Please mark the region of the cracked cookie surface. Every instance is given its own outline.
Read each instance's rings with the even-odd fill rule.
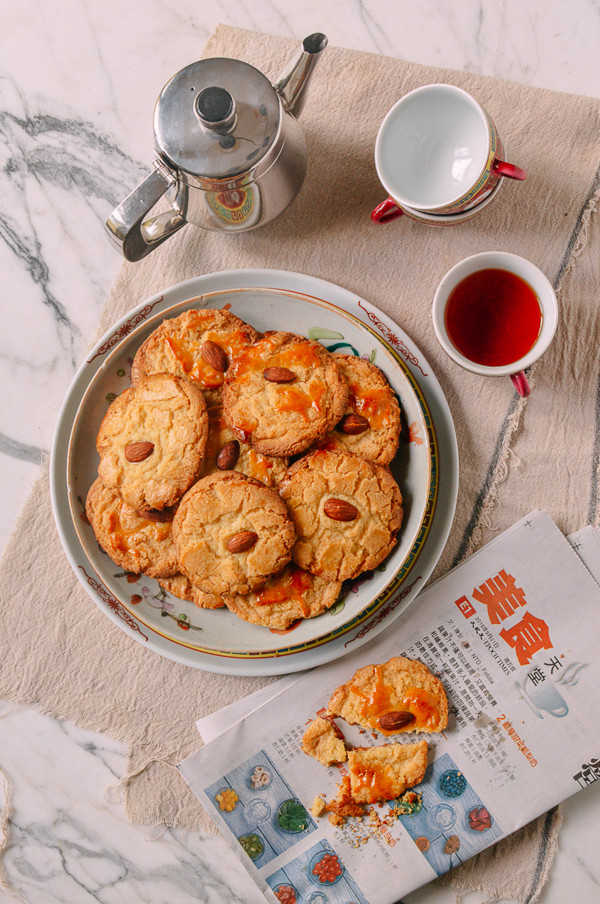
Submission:
[[[388,465],[394,457],[398,448],[401,429],[400,408],[396,396],[382,371],[372,363],[356,356],[335,354],[334,358],[349,386],[349,394],[345,412],[339,423],[319,443],[319,448],[329,449],[344,448],[360,457],[383,466]]]
[[[113,561],[127,572],[146,575],[157,578],[170,576],[178,572],[179,568],[172,536],[171,520],[159,521],[148,518],[123,501],[116,491],[105,487],[98,477],[91,486],[86,499],[86,514],[98,542]]]
[[[291,333],[276,332],[266,334],[263,338],[243,352],[228,372],[227,381],[223,389],[223,402],[226,421],[240,439],[267,455],[282,456],[300,453],[323,437],[343,415],[348,395],[348,387],[338,368],[332,355],[320,344]]]
[[[137,510],[152,509],[161,510],[176,504],[196,478],[202,465],[208,432],[208,417],[202,392],[191,382],[171,374],[163,373],[146,377],[125,391],[112,402],[101,424],[97,439],[97,448],[100,458],[98,473],[104,485],[117,491],[125,501]]]
[[[226,600],[229,610],[245,621],[271,628],[284,629],[299,619],[315,617],[330,608],[336,601],[341,590],[341,582],[330,581],[310,574],[293,563],[289,563],[282,571],[270,577],[263,586],[253,593],[243,596],[235,596]]]
[[[427,742],[423,740],[413,744],[396,743],[373,747],[358,747],[348,751],[348,764],[352,799],[360,803],[373,803],[379,800],[393,800],[410,788],[418,784],[423,780],[427,766]]]
[[[232,471],[210,475],[198,481],[182,499],[173,521],[173,534],[181,571],[204,592],[229,595],[248,593],[265,583],[269,575],[281,570],[289,562],[295,538],[295,531],[284,504],[277,492],[259,482]]]
[[[280,485],[280,492],[287,505],[298,536],[292,555],[295,562],[302,568],[330,579],[342,581],[376,567],[394,547],[403,516],[401,492],[390,472],[343,450],[329,451],[317,450],[292,465]]]
[[[440,732],[448,725],[448,707],[446,693],[440,680],[421,662],[403,657],[394,657],[384,663],[365,666],[355,672],[351,679],[334,691],[327,708],[330,715],[341,717],[351,724],[357,724],[364,728],[375,730],[385,735],[415,731]],[[379,719],[387,713],[408,713],[415,717],[402,728],[387,731],[379,724]]]
[[[219,390],[224,381],[225,372],[245,348],[260,337],[256,330],[228,311],[217,309],[196,309],[185,312],[176,318],[166,319],[145,341],[135,355],[132,367],[131,378],[134,384],[151,373],[169,372],[189,379],[203,390],[208,405],[216,404]],[[204,354],[202,347],[206,340],[216,344],[224,354],[225,370],[220,369],[218,360]]]
[[[343,735],[331,719],[327,719],[317,716],[309,725],[303,737],[301,746],[304,753],[315,758],[324,766],[328,766],[346,761],[347,757],[347,750]]]
[[[168,577],[160,579],[158,582],[161,587],[174,596],[193,603],[200,608],[215,609],[225,607],[225,597],[218,595],[206,593],[195,585],[183,574],[178,573]],[[177,567],[179,570],[179,565],[177,562]]]

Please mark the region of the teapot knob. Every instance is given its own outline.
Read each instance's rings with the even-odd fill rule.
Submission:
[[[228,90],[218,86],[209,86],[201,91],[196,98],[195,111],[202,124],[209,129],[224,131],[229,129],[235,124],[235,102]]]

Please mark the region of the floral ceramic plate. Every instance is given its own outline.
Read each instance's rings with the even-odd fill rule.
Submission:
[[[75,378],[61,413],[52,453],[51,474],[54,511],[63,544],[77,576],[106,614],[135,639],[162,655],[203,669],[236,674],[274,674],[306,668],[336,657],[366,641],[402,611],[424,583],[439,556],[449,529],[455,505],[457,473],[456,444],[451,420],[436,380],[410,340],[376,309],[340,288],[309,277],[274,271],[235,271],[200,277],[174,287],[140,305],[112,329],[93,350]],[[396,548],[377,570],[345,585],[342,597],[330,611],[283,633],[246,623],[226,610],[203,610],[169,595],[152,579],[124,574],[99,547],[84,514],[84,500],[97,472],[96,433],[109,402],[128,386],[132,357],[143,341],[165,317],[173,317],[192,307],[225,307],[260,330],[284,329],[310,336],[331,350],[368,357],[382,368],[400,399],[405,416],[406,437],[392,466],[404,497],[405,517]],[[437,420],[432,411],[441,405],[444,410],[441,450]],[[444,517],[435,518],[441,500]]]

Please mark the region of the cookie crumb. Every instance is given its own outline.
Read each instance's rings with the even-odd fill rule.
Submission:
[[[326,811],[327,807],[325,800],[319,795],[315,799],[310,810],[310,811],[315,817],[319,817],[323,815]]]

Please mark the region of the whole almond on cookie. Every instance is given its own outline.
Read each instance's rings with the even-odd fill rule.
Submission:
[[[143,461],[149,457],[154,452],[154,443],[147,441],[138,441],[127,445],[124,451],[125,457],[130,463],[135,463]]]
[[[221,347],[211,340],[206,340],[201,347],[201,356],[207,363],[217,371],[223,373],[228,369],[229,364],[227,356],[225,352]]]
[[[344,500],[332,497],[324,502],[324,513],[331,519],[336,521],[347,522],[355,520],[358,515],[358,509],[350,503]]]
[[[218,469],[223,471],[235,469],[240,453],[240,443],[236,440],[231,440],[224,444],[219,453],[216,460],[216,465]]]
[[[355,414],[349,414],[340,421],[339,429],[346,435],[357,435],[367,431],[370,427],[369,421],[361,415]]]
[[[254,546],[258,539],[258,534],[252,531],[242,531],[230,537],[226,544],[227,550],[232,553],[241,553],[247,551]]]
[[[382,715],[379,719],[379,726],[385,731],[394,731],[399,730],[409,725],[414,722],[416,717],[411,713],[407,711],[392,711]]]
[[[263,377],[269,382],[281,384],[292,382],[296,380],[296,374],[287,368],[278,366],[273,366],[266,368],[263,372]]]

